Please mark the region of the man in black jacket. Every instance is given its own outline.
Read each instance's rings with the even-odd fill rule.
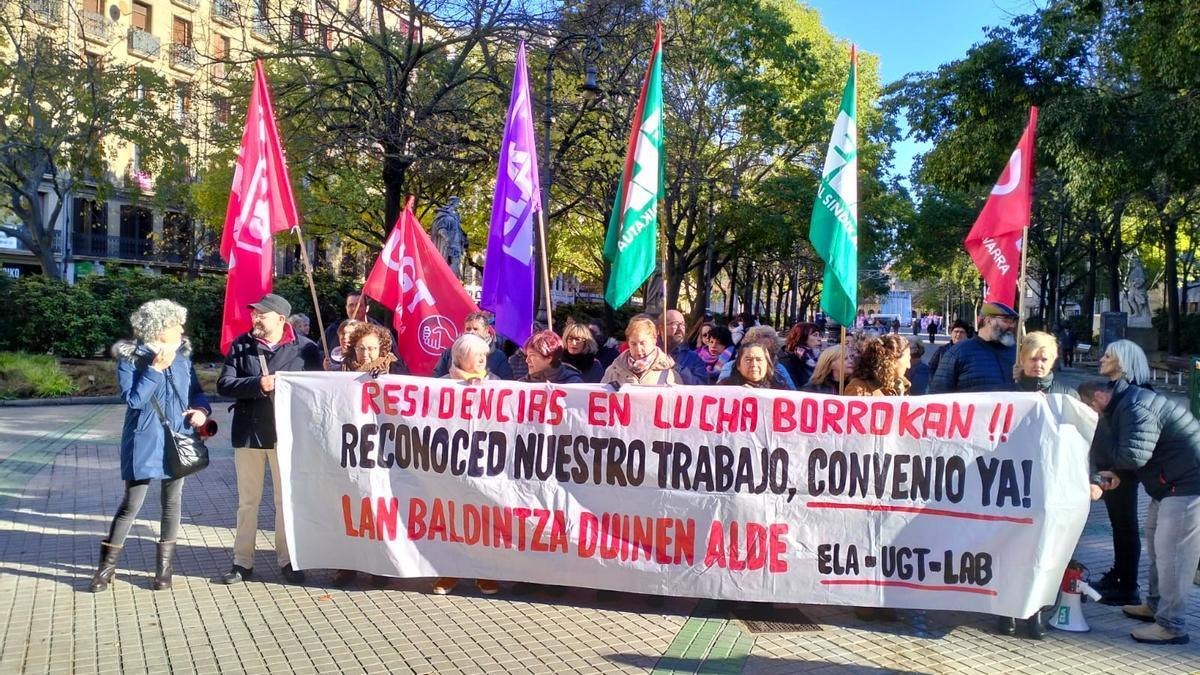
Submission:
[[[1136,471],[1137,478],[1152,500],[1147,512],[1144,528],[1149,560],[1149,585],[1146,604],[1123,606],[1125,616],[1153,624],[1133,631],[1131,635],[1135,641],[1152,644],[1186,644],[1189,640],[1186,623],[1187,607],[1194,573],[1200,560],[1200,423],[1191,413],[1160,394],[1119,379],[1113,382],[1112,397],[1103,411],[1113,438],[1112,463],[1115,468]]]
[[[262,494],[265,468],[269,464],[275,504],[275,538],[276,554],[283,578],[290,583],[303,583],[305,574],[292,568],[285,537],[273,401],[276,373],[282,371],[323,370],[320,347],[307,338],[295,334],[286,319],[291,312],[290,304],[278,295],[268,294],[251,306],[253,327],[250,332],[240,336],[232,343],[217,384],[217,390],[220,395],[236,398],[231,432],[238,486],[238,504],[233,566],[219,581],[225,584],[235,584],[252,577],[259,510]]]
[[[464,320],[463,332],[474,334],[487,342],[490,348],[487,361],[488,371],[493,377],[504,380],[509,380],[513,379],[512,369],[509,365],[508,356],[500,349],[498,340],[490,316],[487,312],[480,311],[469,313]],[[438,378],[445,376],[449,371],[451,364],[451,349],[447,348],[440,357],[432,372],[432,376]]]
[[[946,352],[933,376],[929,390],[930,394],[1004,391],[1014,390],[1013,374],[1016,357],[1016,342],[1014,334],[1018,315],[1011,307],[999,302],[984,303],[982,311],[984,322],[976,336],[959,343]]]

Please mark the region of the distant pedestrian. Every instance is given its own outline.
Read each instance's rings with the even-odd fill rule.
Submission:
[[[89,585],[90,592],[106,591],[114,576],[120,552],[142,506],[152,479],[161,481],[161,516],[153,589],[160,590],[171,589],[173,569],[172,559],[179,527],[184,476],[170,476],[164,461],[165,423],[174,432],[184,432],[205,426],[212,409],[202,390],[190,358],[193,347],[183,335],[188,310],[171,300],[153,300],[140,306],[130,317],[135,341],[119,341],[111,350],[117,359],[117,377],[125,410],[120,449],[121,476],[125,483],[125,493],[105,539],[101,542],[100,563]]]

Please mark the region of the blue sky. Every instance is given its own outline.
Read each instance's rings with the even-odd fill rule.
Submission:
[[[851,40],[862,49],[879,55],[882,79],[885,83],[894,81],[911,72],[935,70],[940,65],[962,57],[971,46],[984,38],[984,27],[1007,25],[1013,16],[1028,13],[1035,9],[1034,0],[801,0],[818,10],[827,29],[839,37]],[[926,145],[903,139],[896,147],[895,169],[898,175],[907,176],[915,155],[927,149]]]

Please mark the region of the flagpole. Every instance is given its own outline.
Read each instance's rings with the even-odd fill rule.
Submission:
[[[318,297],[313,276],[312,268],[307,253],[299,223],[292,227],[298,238],[300,253],[302,262],[312,297],[314,312],[317,321],[320,340],[324,354],[329,355],[330,353],[326,339],[324,326],[320,311]]]
[[[546,232],[543,209],[538,209],[538,226],[540,257],[543,274],[543,290],[546,299],[547,319],[547,329],[553,331],[554,329],[553,316],[553,303],[550,288],[550,271],[548,265],[548,259],[546,249]]]
[[[1027,224],[1023,229],[1021,243],[1021,263],[1020,276],[1018,286],[1018,305],[1017,310],[1019,315],[1018,319],[1017,336],[1018,340],[1022,339],[1025,334],[1025,289],[1027,278],[1027,253],[1029,246],[1028,237],[1029,231],[1029,227]]]
[[[840,343],[843,349],[842,366],[842,375],[839,381],[839,395],[844,395],[845,383],[848,378],[848,351],[846,326],[842,325],[840,328]]]

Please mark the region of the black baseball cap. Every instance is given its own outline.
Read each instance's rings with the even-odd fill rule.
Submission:
[[[274,294],[266,294],[257,302],[249,305],[250,308],[265,312],[274,312],[286,317],[291,314],[291,306],[289,302],[281,296]]]

